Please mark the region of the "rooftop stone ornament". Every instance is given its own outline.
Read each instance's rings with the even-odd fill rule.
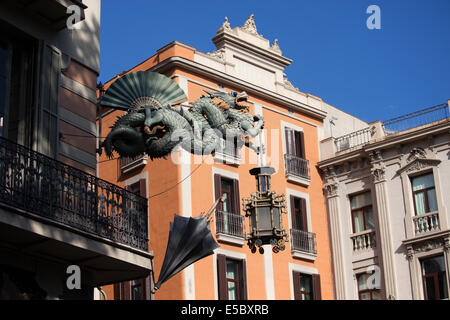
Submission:
[[[127,74],[115,81],[106,91],[101,100],[101,105],[127,112],[117,119],[110,132],[100,146],[98,151],[101,155],[103,149],[110,158],[115,150],[122,157],[136,157],[145,153],[151,158],[164,158],[168,155],[179,145],[185,150],[194,154],[206,155],[214,153],[220,146],[220,139],[237,139],[237,148],[241,149],[244,144],[259,154],[259,148],[252,144],[249,138],[256,137],[264,125],[263,117],[258,115],[252,116],[246,103],[248,97],[245,92],[217,92],[205,91],[206,95],[193,102],[188,109],[174,106],[186,101],[187,97],[179,85],[169,78],[161,74],[148,71],[140,71]]]
[[[259,35],[257,31],[257,30],[254,18],[254,14],[251,14],[241,28],[241,30],[243,30],[255,35]]]

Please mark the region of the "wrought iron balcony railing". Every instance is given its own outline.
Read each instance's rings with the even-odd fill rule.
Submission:
[[[284,155],[285,161],[285,166],[286,174],[291,174],[300,177],[308,179],[310,179],[309,162],[308,160],[293,155],[287,154]]]
[[[215,220],[216,224],[216,234],[223,234],[230,235],[241,238],[244,238],[244,227],[243,220],[244,222],[244,217],[240,215],[226,212],[222,211],[216,210]]]
[[[142,250],[148,251],[148,233],[147,200],[122,188],[24,147],[0,137],[0,204],[21,210],[59,223],[68,227],[98,236]]]
[[[305,252],[313,254],[317,254],[316,245],[316,234],[296,229],[291,229],[291,249],[294,250]]]
[[[385,121],[383,122],[384,132],[387,135],[389,135],[404,131],[441,120],[445,119],[449,117],[449,107],[447,103],[443,104],[421,110]]]
[[[421,110],[408,114],[385,121],[382,123],[383,129],[383,135],[387,136],[415,128],[449,118],[450,114],[448,103],[443,104]],[[368,127],[348,134],[335,139],[336,152],[338,152],[350,149],[354,147],[365,145],[371,141],[372,133],[372,128]]]

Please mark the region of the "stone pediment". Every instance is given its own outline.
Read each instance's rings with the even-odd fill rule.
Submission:
[[[283,68],[288,66],[292,61],[282,55],[282,51],[278,42],[278,39],[274,39],[273,43],[268,39],[264,38],[263,35],[258,32],[253,14],[252,13],[242,26],[232,28],[228,17],[225,17],[225,20],[217,31],[216,36],[212,39],[216,47],[217,51],[223,49],[235,51],[246,50],[251,50],[251,52],[257,52],[260,56],[269,61],[281,65]],[[211,55],[215,54],[214,51]]]
[[[412,172],[421,170],[427,168],[436,166],[442,161],[437,159],[423,158],[415,158],[405,165],[403,166],[398,170],[397,169],[397,174],[400,174],[404,172]]]

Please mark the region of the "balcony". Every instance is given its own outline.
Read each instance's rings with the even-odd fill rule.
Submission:
[[[129,246],[136,249],[148,251],[148,243],[147,199],[143,198],[105,181],[7,140],[0,138],[0,204],[32,214],[63,225],[67,227]]]
[[[0,137],[0,242],[16,255],[22,255],[24,260],[35,256],[44,261],[56,261],[66,267],[71,264],[77,264],[91,276],[83,279],[83,284],[86,288],[126,280],[147,277],[151,269],[152,253],[148,252],[148,233],[147,200],[110,183]],[[8,259],[8,253],[1,258]]]
[[[375,230],[369,229],[371,230],[367,230],[357,233],[353,234],[351,237],[353,247],[353,251],[354,253],[358,253],[372,249],[376,247],[376,241]]]
[[[294,257],[301,258],[309,260],[315,260],[317,255],[316,244],[316,234],[300,230],[295,229],[291,229],[291,251]]]
[[[443,120],[447,119],[450,115],[449,114],[449,105],[447,103],[435,106],[421,110],[385,121],[383,123],[384,132],[386,135],[390,135],[405,131],[425,125],[437,122]]]
[[[216,210],[215,219],[215,223],[217,240],[225,242],[242,246],[245,242],[244,225],[244,217],[240,215],[222,211]]]
[[[310,182],[310,178],[309,161],[305,159],[289,154],[284,154],[285,164],[285,169],[286,179],[291,182],[299,184],[305,186],[309,186]]]
[[[424,235],[424,234],[433,232],[440,231],[440,227],[439,214],[438,212],[431,212],[431,213],[420,215],[413,217],[413,220],[415,235]]]
[[[370,128],[365,128],[360,130],[359,130],[335,139],[335,144],[336,152],[340,152],[346,150],[359,146],[369,143],[371,139],[372,135],[372,129]]]
[[[408,114],[397,117],[380,123],[380,129],[377,128],[377,122],[371,123],[375,125],[345,135],[334,139],[334,152],[340,152],[365,145],[376,139],[406,132],[406,131],[427,125],[436,124],[442,121],[447,121],[450,115],[450,106],[446,103],[427,108]]]
[[[148,155],[144,154],[146,155],[141,155],[137,157],[133,158],[125,157],[120,157],[119,160],[120,169],[123,174],[127,173],[139,168],[143,167],[147,164],[148,156]]]

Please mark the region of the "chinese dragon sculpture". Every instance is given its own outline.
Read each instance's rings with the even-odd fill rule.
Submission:
[[[256,136],[264,126],[263,116],[252,116],[246,104],[247,98],[247,93],[205,91],[204,95],[187,107],[173,107],[187,100],[185,93],[173,80],[161,74],[148,71],[140,71],[127,74],[114,82],[106,91],[101,100],[101,105],[126,111],[124,115],[117,119],[110,132],[100,146],[99,151],[100,155],[103,148],[108,156],[112,157],[113,151],[124,157],[134,157],[146,153],[151,159],[158,158],[164,158],[172,152],[176,146],[180,145],[185,150],[194,154],[200,154],[204,155],[214,153],[219,147],[220,139],[236,139],[239,150],[244,144],[259,153],[259,149],[250,142],[250,138]]]

